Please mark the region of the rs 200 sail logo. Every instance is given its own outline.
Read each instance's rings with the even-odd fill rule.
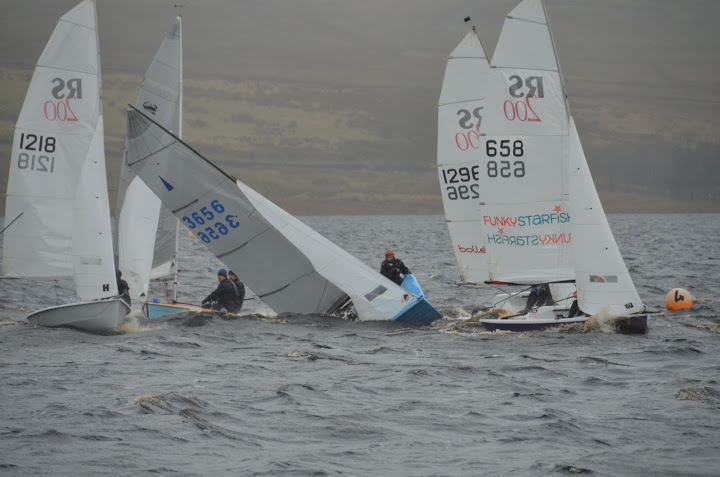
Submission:
[[[45,118],[49,121],[71,122],[79,120],[72,108],[70,100],[81,100],[83,95],[82,92],[82,78],[71,78],[66,80],[62,78],[58,77],[51,80],[51,94],[54,99],[46,101],[43,106],[43,111]]]

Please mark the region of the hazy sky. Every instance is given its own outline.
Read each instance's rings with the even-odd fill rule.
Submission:
[[[493,50],[505,15],[517,4],[516,0],[189,0],[184,10],[184,68],[187,77],[219,77],[242,79],[253,76],[260,65],[264,73],[304,81],[351,82],[352,78],[366,78],[369,69],[382,81],[394,83],[405,81],[439,91],[443,59],[467,30],[461,18],[471,16],[489,53]],[[717,23],[720,18],[720,1],[710,0],[546,0],[562,64],[570,89],[584,80],[644,82],[650,86],[681,85],[687,89],[687,96],[717,101],[720,83],[714,76],[720,71],[720,35]],[[171,23],[176,0],[97,0],[103,64],[104,71],[124,71],[142,74],[150,62],[154,50]],[[3,65],[26,67],[35,63],[58,17],[78,3],[74,0],[0,0],[0,53]],[[701,84],[704,91],[695,91]]]

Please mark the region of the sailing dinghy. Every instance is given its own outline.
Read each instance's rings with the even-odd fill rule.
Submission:
[[[35,325],[72,327],[94,331],[113,331],[130,311],[129,305],[118,295],[114,263],[104,153],[102,97],[96,7],[93,0],[85,0],[60,18],[36,66],[15,130],[8,184],[5,217],[16,221],[5,231],[3,253],[3,275],[7,277],[41,279],[73,278],[75,298],[82,301],[45,308],[28,315],[28,321]]]
[[[486,115],[485,157],[481,169],[495,181],[495,202],[487,204],[486,220],[496,228],[488,237],[488,253],[491,280],[520,284],[561,283],[576,280],[578,306],[583,313],[573,317],[569,311],[570,306],[542,306],[505,319],[480,319],[483,326],[490,330],[533,330],[585,322],[590,316],[605,310],[609,316],[624,317],[616,322],[621,331],[645,332],[647,315],[623,262],[597,195],[570,112],[562,75],[543,0],[524,0],[507,16],[492,61]],[[505,184],[514,185],[519,192],[509,197],[502,194]]]
[[[121,171],[117,205],[118,228],[118,264],[128,282],[132,298],[141,303],[144,312],[148,318],[155,318],[168,314],[186,311],[202,311],[199,306],[177,304],[178,220],[160,201],[157,197],[133,172],[123,160]],[[182,137],[182,18],[178,15],[162,43],[145,75],[136,104],[137,108],[144,111],[165,128]],[[168,303],[161,303],[158,299],[150,300],[148,294],[151,279],[165,283]],[[172,292],[166,285],[172,281]]]
[[[128,112],[127,164],[180,220],[221,262],[237,272],[239,278],[276,312],[333,314],[352,307],[360,320],[391,320],[414,325],[428,324],[442,317],[424,297],[419,288],[413,291],[402,288],[375,271],[203,157],[177,137],[137,109],[131,107]]]

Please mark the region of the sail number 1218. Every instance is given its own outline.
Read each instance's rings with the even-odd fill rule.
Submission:
[[[21,133],[19,140],[19,149],[26,151],[32,151],[31,153],[25,152],[19,152],[17,166],[20,169],[28,169],[33,171],[54,173],[55,156],[48,155],[56,152],[56,138],[52,136],[41,136],[34,134],[29,134]],[[35,155],[34,151],[40,153]]]

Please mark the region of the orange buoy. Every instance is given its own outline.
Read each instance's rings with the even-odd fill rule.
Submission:
[[[189,237],[193,238],[197,236],[192,232],[189,232]]]
[[[691,308],[693,303],[693,299],[689,292],[681,288],[676,288],[667,293],[665,300],[665,305],[668,310],[678,310],[687,308]]]

